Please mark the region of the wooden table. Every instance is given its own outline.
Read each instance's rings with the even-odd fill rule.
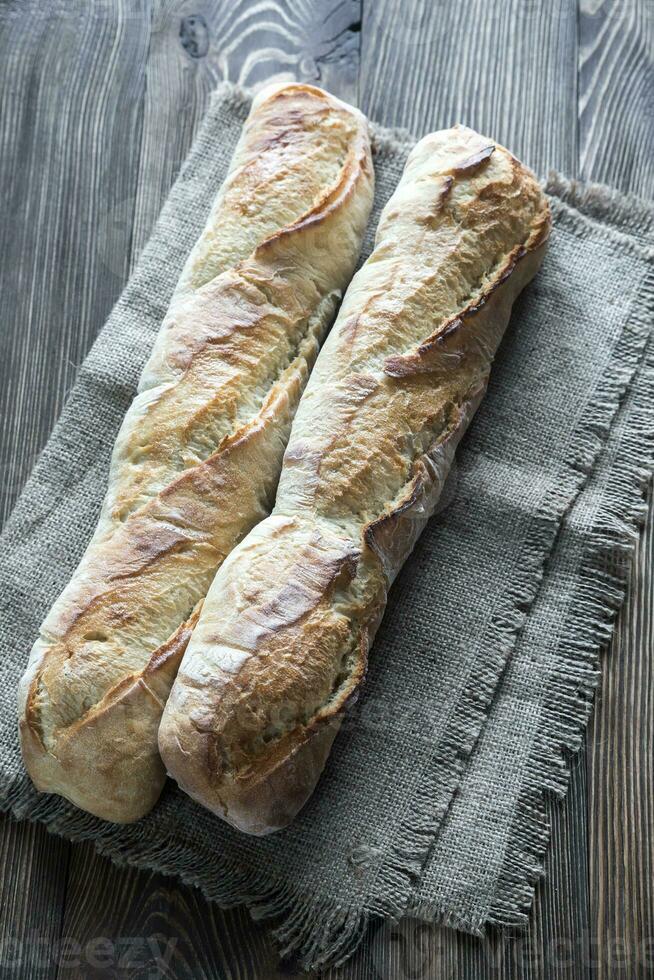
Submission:
[[[212,88],[222,77],[252,85],[274,75],[318,82],[382,122],[421,133],[460,121],[492,134],[543,175],[550,168],[652,197],[654,187],[654,6],[652,0],[204,0],[177,3],[164,0],[51,0],[40,4],[5,0],[0,8],[0,130],[3,189],[0,389],[3,479],[1,512],[6,517],[59,413],[77,369],[128,276],[186,153]],[[527,933],[480,940],[410,923],[374,930],[354,960],[328,977],[400,980],[404,978],[634,978],[654,975],[654,707],[652,586],[654,523],[651,519],[638,552],[633,583],[609,654],[585,751],[572,761],[571,787],[564,806],[553,805],[553,842]],[[122,977],[273,978],[294,976],[293,968],[279,963],[265,929],[252,923],[244,909],[223,912],[207,903],[199,893],[158,875],[116,868],[85,846],[73,846],[34,826],[2,820],[0,975],[24,978]]]

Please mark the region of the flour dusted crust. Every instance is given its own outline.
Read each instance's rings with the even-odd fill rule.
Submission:
[[[74,576],[44,622],[20,688],[20,729],[24,760],[37,789],[60,794],[100,817],[119,822],[137,820],[156,802],[166,776],[155,744],[161,712],[206,591],[225,556],[270,511],[293,415],[322,340],[354,268],[372,201],[373,177],[366,120],[358,111],[313,87],[298,84],[269,87],[256,98],[231,165],[202,234],[187,261],[134,400],[117,437],[107,493],[97,530]]]
[[[231,554],[212,584],[163,715],[158,744],[167,769],[185,791],[233,825],[249,833],[264,834],[288,824],[310,794],[323,767],[346,704],[357,692],[365,673],[367,653],[385,607],[388,588],[434,510],[457,445],[485,391],[492,360],[509,319],[512,303],[541,264],[550,227],[549,207],[533,175],[504,148],[469,129],[459,126],[427,136],[412,150],[402,180],[380,218],[374,252],[350,284],[335,325],[317,361],[294,420],[272,515],[257,526]]]

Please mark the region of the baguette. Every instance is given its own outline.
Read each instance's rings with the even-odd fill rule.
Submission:
[[[373,178],[366,118],[321,90],[301,84],[269,87],[254,102],[226,180],[219,192],[207,223],[184,268],[133,403],[118,436],[110,468],[109,485],[98,526],[77,571],[44,622],[20,689],[20,731],[24,761],[37,789],[61,794],[82,808],[110,821],[130,822],[145,814],[157,800],[166,777],[157,749],[157,731],[163,706],[209,585],[223,559],[244,535],[270,512],[292,418],[319,347],[354,268],[372,201]]]
[[[380,219],[373,253],[351,282],[335,325],[317,361],[294,420],[272,515],[252,530],[223,565],[212,584],[162,718],[158,743],[167,771],[189,795],[239,829],[259,836],[287,825],[314,789],[347,705],[363,683],[369,648],[385,608],[388,589],[434,510],[457,445],[485,392],[492,360],[509,319],[512,303],[541,264],[550,227],[549,207],[533,175],[502,146],[459,125],[425,137],[411,152],[402,178]]]

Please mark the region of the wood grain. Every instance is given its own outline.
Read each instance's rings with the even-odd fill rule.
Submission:
[[[166,978],[240,980],[253,977],[277,978],[277,959],[265,928],[253,923],[244,908],[222,911],[212,905],[196,889],[181,887],[171,878],[130,868],[119,868],[99,858],[89,844],[76,848],[68,882],[62,934],[74,937],[80,948],[77,960],[60,969],[57,980],[74,980],[81,975],[92,980],[110,975],[129,977],[161,976]],[[90,953],[99,937],[106,939],[103,963]]]
[[[645,533],[640,542],[626,604],[621,611],[610,650],[603,660],[602,679],[582,761],[588,777],[587,813],[588,845],[590,961],[599,980],[642,978],[654,976],[654,781],[652,777],[654,752],[654,503],[651,507]],[[654,194],[654,10],[648,0],[581,0],[579,15],[579,62],[580,172],[583,177],[650,197]]]
[[[651,198],[654,193],[654,17],[651,0],[579,0],[579,164],[581,176]]]
[[[654,757],[654,593],[654,502],[644,534],[639,544],[629,596],[619,618],[609,656],[605,658],[595,714],[588,732],[586,753],[589,775],[587,823],[589,832],[590,928],[597,941],[597,977],[601,980],[649,978],[654,974],[654,780],[652,761]]]
[[[57,961],[65,909],[68,864],[72,847],[68,842],[52,837],[42,826],[15,822],[4,816],[0,831],[0,858],[2,870],[0,883],[0,976],[45,980],[53,980],[57,972]]]
[[[497,139],[540,174],[553,167],[575,177],[577,169],[577,8],[571,0],[506,0],[464,0],[460,2],[411,0],[398,4],[391,0],[378,0],[364,6],[360,92],[361,109],[385,125],[406,127],[416,135],[462,122]]]
[[[129,274],[190,145],[213,87],[222,77],[252,86],[276,76],[317,81],[389,125],[401,125],[418,134],[460,120],[494,135],[543,174],[549,167],[650,195],[654,187],[653,76],[654,11],[650,0],[506,0],[403,0],[181,0],[103,0],[99,4],[11,2],[0,9],[0,180],[7,206],[0,232],[3,266],[0,390],[3,486],[0,516],[5,518],[58,414],[79,365]],[[564,806],[552,805],[553,839],[528,929],[523,935],[491,934],[484,941],[410,922],[377,926],[347,966],[322,974],[330,980],[436,980],[441,977],[487,980],[652,976],[654,919],[652,602],[654,513],[639,551],[637,571],[605,670],[586,752],[576,758]],[[0,820],[3,862],[0,975],[34,978],[115,977],[135,979],[147,976],[272,980],[298,976],[290,964],[279,964],[268,934],[241,909],[222,912],[193,890],[156,874],[111,866],[90,848],[52,839],[42,828]],[[18,974],[11,959],[12,939],[22,944]]]
[[[0,183],[4,208],[0,231],[3,283],[0,293],[0,415],[2,434],[0,521],[5,519],[60,411],[79,364],[121,290],[127,273],[135,192],[145,66],[148,44],[147,32],[133,30],[130,17],[142,11],[144,26],[150,26],[146,7],[139,3],[120,3],[94,11],[80,3],[69,4],[66,18],[59,17],[55,7],[30,3],[8,3],[0,15],[0,140]],[[48,835],[43,828],[16,824],[5,817],[2,827],[3,866],[0,968],[8,975],[47,978],[56,976],[71,845]],[[6,953],[17,942],[18,963]],[[121,220],[115,220],[117,202],[122,202]]]
[[[12,2],[3,8],[0,72],[0,111],[1,129],[0,180],[7,209],[0,226],[4,276],[0,302],[2,356],[0,360],[0,418],[2,422],[2,493],[0,513],[6,517],[58,415],[78,367],[121,290],[127,274],[138,161],[149,22],[143,2],[120,2],[108,7],[71,3],[65,18],[58,16],[54,6]]]

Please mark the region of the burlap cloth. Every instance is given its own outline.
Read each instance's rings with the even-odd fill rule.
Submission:
[[[650,337],[654,299],[651,206],[606,190],[549,178],[555,230],[543,269],[520,299],[493,369],[489,392],[461,448],[440,514],[433,519],[393,589],[385,619],[373,649],[365,693],[351,710],[315,795],[291,828],[266,839],[251,839],[229,828],[169,785],[152,815],[130,827],[116,827],[86,815],[57,797],[38,796],[22,768],[16,733],[15,689],[42,618],[73,571],[98,516],[114,439],[186,255],[201,230],[247,113],[249,97],[229,86],[218,88],[198,136],[133,276],[83,365],[64,411],[4,531],[1,574],[0,783],[2,806],[20,818],[42,821],[67,839],[92,839],[101,854],[179,876],[222,905],[246,903],[255,915],[272,917],[280,946],[307,966],[342,960],[354,950],[370,919],[408,914],[478,933],[486,923],[517,924],[525,918],[548,838],[543,792],[564,793],[567,777],[564,753],[579,746],[597,676],[599,647],[609,637],[611,617],[623,598],[629,559],[642,513],[654,431],[654,353]],[[398,181],[411,143],[409,137],[375,128],[376,201],[363,253],[368,255],[379,213]]]

